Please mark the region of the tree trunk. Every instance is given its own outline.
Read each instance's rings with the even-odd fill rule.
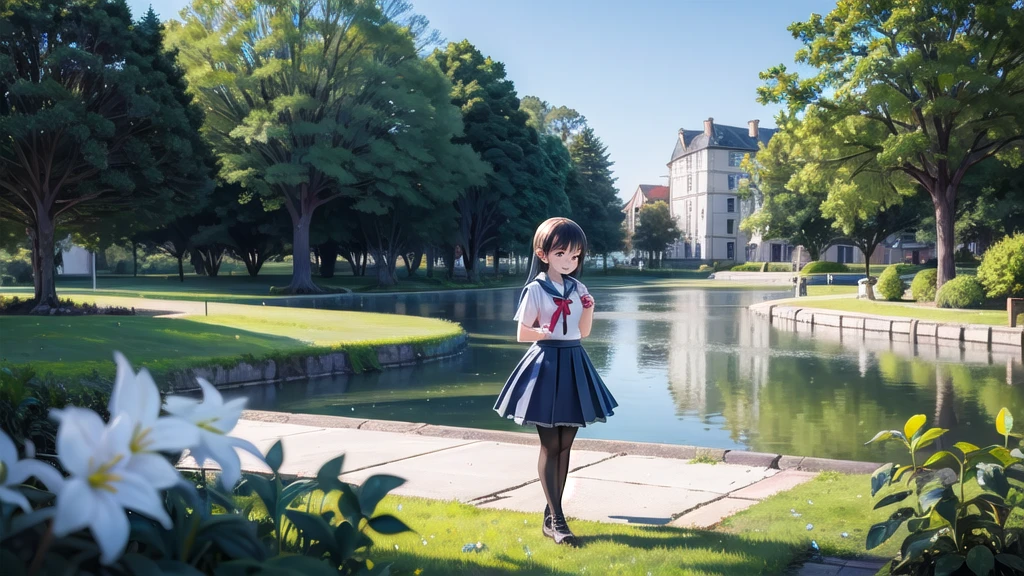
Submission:
[[[956,274],[955,267],[955,241],[954,232],[955,210],[942,199],[932,198],[936,213],[936,240],[938,267],[936,287],[940,288],[946,282],[954,278]]]
[[[323,278],[333,278],[335,274],[337,261],[339,253],[339,248],[336,242],[330,241],[319,245],[320,262],[319,267],[319,275]]]
[[[398,282],[393,272],[393,262],[397,259],[395,254],[386,254],[382,251],[374,250],[373,255],[375,260],[377,280],[379,286],[393,286]]]
[[[455,263],[454,248],[452,247],[448,247],[450,248],[444,258],[447,270],[447,280],[454,280],[455,276]]]
[[[133,278],[137,276],[138,265],[137,248],[137,243],[134,241],[132,241],[133,266]]]
[[[470,246],[463,246],[463,255],[464,265],[467,275],[467,281],[470,283],[477,283],[479,280],[479,270],[476,266],[480,248],[475,242],[470,244]]]
[[[434,269],[436,254],[436,248],[432,245],[428,245],[425,250],[426,254],[426,277],[432,279],[434,276]]]
[[[40,274],[38,273],[39,265],[38,256],[39,252],[38,233],[34,228],[27,227],[26,232],[31,241],[31,263],[33,268],[34,300],[36,302],[40,301],[42,294],[42,287]]]
[[[39,295],[36,300],[33,312],[44,312],[48,308],[54,308],[58,306],[55,284],[55,275],[54,260],[55,254],[54,231],[54,223],[46,212],[40,211],[37,213],[36,242],[36,255],[33,261],[36,267],[33,272],[39,280]]]
[[[494,268],[495,278],[500,277],[500,249],[496,246],[494,250]]]
[[[184,282],[184,269],[183,262],[184,254],[180,252],[177,257],[179,281],[182,283]]]
[[[867,298],[870,300],[874,300],[874,288],[871,283],[870,262],[870,258],[873,253],[874,249],[869,252],[866,250],[862,249],[862,252],[865,258],[865,267],[866,277],[868,281],[868,286],[866,292]]]
[[[323,292],[312,280],[310,257],[310,226],[311,214],[305,213],[296,218],[293,214],[293,272],[292,279],[285,292],[292,294],[318,294]]]
[[[603,254],[603,269],[606,274],[608,270],[608,256],[607,252]]]

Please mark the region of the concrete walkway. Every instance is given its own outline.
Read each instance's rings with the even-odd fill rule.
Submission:
[[[354,428],[352,419],[282,414],[273,422],[275,413],[255,412],[243,415],[261,420],[241,419],[233,435],[248,439],[265,452],[280,438],[283,442],[285,458],[280,472],[287,477],[313,477],[322,464],[342,453],[346,454],[342,479],[358,485],[374,474],[392,474],[408,480],[395,494],[456,501],[484,507],[541,513],[546,503],[536,475],[537,447],[522,441],[530,435],[511,433],[510,442],[473,438],[472,429],[449,429],[446,435],[425,435],[410,431],[411,424],[366,421]],[[567,515],[593,521],[705,528],[774,494],[794,487],[815,477],[813,472],[769,468],[767,460],[757,464],[691,463],[688,459],[653,455],[642,450],[604,451],[600,447],[617,447],[617,443],[581,440],[579,449],[573,450],[565,496]],[[269,471],[253,457],[242,454],[242,469],[253,472]],[[198,468],[194,460],[186,455],[178,466],[188,469]],[[318,423],[298,424],[287,421],[297,417]]]

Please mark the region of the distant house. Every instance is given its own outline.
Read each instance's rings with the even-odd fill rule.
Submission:
[[[667,203],[669,200],[669,187],[661,185],[639,185],[634,194],[626,204],[622,211],[626,214],[625,225],[631,238],[635,232],[640,210],[644,204],[651,202],[663,201]]]

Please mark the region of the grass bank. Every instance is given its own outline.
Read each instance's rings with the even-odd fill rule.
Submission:
[[[806,559],[813,539],[827,555],[855,558],[868,555],[863,545],[868,527],[888,515],[871,509],[869,476],[848,476],[827,473],[808,483],[760,503],[711,530],[694,530],[666,527],[574,521],[571,526],[583,545],[578,550],[559,547],[540,533],[540,515],[478,508],[464,504],[393,496],[385,499],[377,512],[396,515],[417,532],[396,536],[375,536],[374,562],[380,565],[391,564],[393,575],[436,574],[542,575],[593,574],[630,575],[663,574],[707,575],[762,575],[786,573],[787,568]],[[901,540],[899,533],[879,553],[895,553]],[[479,542],[486,547],[478,552],[463,552],[463,546]],[[794,517],[789,509],[799,510],[800,517]]]
[[[887,316],[914,318],[920,320],[966,324],[1001,326],[1007,326],[1007,314],[1005,310],[987,310],[941,309],[928,304],[920,304],[913,302],[902,302],[872,301],[864,299],[836,298],[810,301],[796,300],[781,301],[780,304],[800,304],[810,308],[824,309]]]
[[[31,316],[0,316],[2,351],[0,365],[19,366],[31,364],[39,374],[71,379],[92,375],[94,371],[105,378],[113,375],[112,350],[120,350],[137,366],[145,366],[157,375],[196,366],[233,365],[243,358],[255,360],[340,351],[358,352],[382,345],[397,344],[427,345],[459,335],[463,331],[458,324],[442,320],[401,315],[223,304],[211,306],[210,316],[195,314],[174,317],[130,316],[41,317]],[[110,299],[120,305],[140,305],[138,301],[126,298]],[[94,298],[97,303],[109,305],[103,298]]]

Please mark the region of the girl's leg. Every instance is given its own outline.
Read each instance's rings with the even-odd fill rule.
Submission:
[[[559,508],[561,511],[562,500],[568,473],[571,448],[578,430],[578,427],[567,426],[557,428],[559,435],[558,474],[558,484],[557,499],[559,503]]]
[[[559,485],[559,472],[560,436],[558,428],[546,428],[539,425],[537,428],[541,445],[538,466],[539,479],[545,495],[549,509],[552,515],[562,515]]]

